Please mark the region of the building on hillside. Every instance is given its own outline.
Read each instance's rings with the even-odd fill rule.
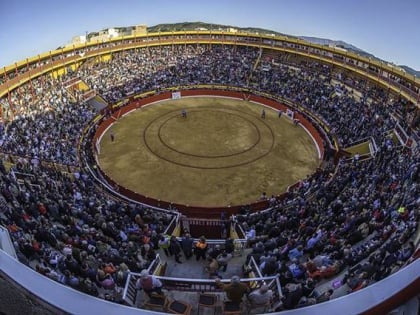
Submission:
[[[94,36],[90,36],[89,39],[89,41],[95,42],[106,41],[113,38],[121,36],[116,28],[109,28],[100,31],[96,34]]]
[[[138,35],[143,35],[147,34],[147,25],[143,24],[138,25],[134,26],[133,31],[132,29],[131,35],[137,36]]]
[[[79,36],[74,36],[72,39],[70,44],[68,45],[78,44],[82,44],[86,43],[87,37],[86,35],[77,35]]]

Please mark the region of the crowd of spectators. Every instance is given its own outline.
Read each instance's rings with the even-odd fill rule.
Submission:
[[[250,87],[287,99],[304,107],[314,113],[330,126],[331,132],[337,136],[342,146],[346,147],[358,140],[373,136],[381,137],[383,133],[393,129],[395,122],[391,119],[390,112],[382,104],[386,103],[386,95],[381,89],[381,93],[372,93],[377,90],[368,86],[363,86],[362,97],[356,96],[351,89],[346,89],[343,84],[332,84],[332,79],[337,78],[330,67],[291,67],[285,65],[262,67],[264,71],[254,71],[250,81]],[[375,97],[375,102],[372,102],[372,97]]]
[[[29,161],[20,159],[10,172],[6,172],[5,168],[1,167],[1,199],[2,209],[0,217],[1,224],[8,228],[15,245],[20,261],[35,268],[39,272],[52,279],[89,294],[117,299],[129,271],[138,272],[148,267],[156,257],[157,242],[169,224],[172,217],[171,213],[158,212],[133,204],[128,204],[115,200],[97,189],[90,177],[83,173],[64,174],[56,170],[33,164]]]
[[[62,84],[65,78],[55,81],[45,76],[33,80],[29,83],[24,84],[11,94],[11,99],[8,103],[9,114],[5,116],[10,116],[10,104],[13,104],[14,112],[12,120],[4,126],[3,132],[0,131],[0,144],[3,152],[28,158],[68,165],[78,165],[77,145],[81,134],[85,126],[95,116],[95,110],[87,104],[81,104],[73,101]]]
[[[279,64],[275,66],[263,61],[257,66],[260,55],[258,48],[211,45],[180,45],[143,48],[114,53],[109,62],[95,62],[88,60],[76,70],[70,70],[57,80],[47,74],[32,80],[11,92],[9,96],[0,100],[3,105],[5,117],[12,120],[0,135],[3,152],[66,164],[77,165],[78,161],[75,149],[82,127],[94,116],[94,109],[85,104],[73,100],[63,83],[73,78],[80,78],[110,103],[114,103],[128,96],[149,91],[158,91],[175,86],[216,85],[228,85],[252,89],[290,100],[303,106],[328,123],[332,133],[336,135],[344,148],[357,140],[372,136],[380,138],[384,133],[392,130],[396,124],[391,114],[404,108],[404,102],[398,99],[388,100],[388,94],[381,89],[339,76],[343,82],[360,89],[363,97],[358,97],[340,84],[332,84],[332,79],[337,77],[330,66],[315,67],[311,64],[301,64],[294,67]],[[391,102],[392,106],[381,106]],[[59,121],[67,121],[64,126]]]
[[[9,173],[1,166],[1,223],[9,228],[22,262],[37,262],[35,268],[44,275],[95,296],[102,294],[103,298],[114,299],[118,296],[109,294],[121,287],[128,272],[145,269],[155,256],[171,216],[164,212],[154,211],[112,199],[97,188],[86,173],[65,174],[44,166],[38,161],[49,161],[71,165],[78,165],[77,146],[82,129],[95,115],[94,107],[72,100],[62,81],[79,77],[111,103],[133,94],[176,86],[192,86],[200,84],[231,85],[252,89],[296,102],[324,120],[343,146],[366,137],[375,137],[379,146],[377,157],[364,161],[340,161],[335,174],[331,168],[321,170],[304,180],[279,203],[273,200],[270,211],[238,216],[239,223],[250,233],[249,245],[254,247],[251,256],[257,261],[264,275],[279,274],[284,291],[283,308],[293,308],[328,299],[332,294],[311,295],[317,282],[350,266],[349,272],[343,281],[354,290],[386,276],[407,260],[414,248],[408,241],[417,227],[419,202],[418,174],[420,159],[388,138],[386,133],[394,128],[393,111],[401,109],[403,103],[396,98],[390,107],[384,106],[390,97],[383,90],[353,80],[352,86],[361,89],[359,97],[341,84],[331,83],[338,78],[331,67],[298,64],[294,66],[259,63],[261,53],[257,48],[197,44],[142,48],[114,53],[110,61],[101,63],[87,61],[79,68],[56,80],[44,75],[11,92],[11,98],[0,100],[5,107],[12,108],[11,121],[0,129],[0,142],[3,152],[21,156]]]
[[[316,301],[314,294],[315,285],[324,279],[328,279],[346,268],[347,274],[337,286],[346,284],[354,291],[382,279],[402,266],[413,253],[416,247],[409,240],[418,228],[419,190],[418,182],[420,159],[409,151],[391,146],[384,140],[377,158],[364,161],[351,160],[346,162],[342,161],[333,180],[311,183],[319,186],[317,192],[306,199],[304,185],[292,192],[288,198],[267,212],[237,216],[238,220],[246,230],[254,230],[254,237],[251,241],[252,251],[248,258],[253,256],[264,276],[279,274],[282,286],[286,288],[283,307],[288,309],[303,306]],[[310,290],[304,287],[310,286]]]
[[[175,86],[188,86],[202,84],[219,84],[245,86],[258,54],[257,50],[245,47],[232,48],[227,46],[215,46],[208,50],[206,46],[192,45],[186,46],[173,46],[154,47],[127,52],[121,52],[114,54],[112,59],[109,63],[86,67],[82,66],[77,72],[109,102],[113,103],[127,96],[151,90],[159,90]]]

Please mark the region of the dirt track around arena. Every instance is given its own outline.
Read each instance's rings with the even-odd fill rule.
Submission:
[[[286,117],[279,118],[276,111],[265,107],[266,119],[261,118],[263,106],[245,101],[224,98],[206,97],[196,97],[166,101],[140,108],[117,120],[101,139],[99,160],[102,170],[115,181],[131,190],[152,198],[183,204],[201,206],[225,206],[251,203],[258,200],[262,192],[277,195],[285,191],[288,186],[314,172],[319,164],[316,148],[312,140],[302,127],[296,126]],[[181,109],[186,109],[187,117],[182,118]],[[111,141],[111,131],[116,139]]]

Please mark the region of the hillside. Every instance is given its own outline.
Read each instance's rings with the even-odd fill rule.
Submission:
[[[226,25],[216,24],[201,22],[182,22],[184,23],[163,24],[159,24],[155,26],[148,27],[148,31],[151,32],[177,31],[184,30],[195,30],[199,29],[214,30],[228,30],[229,28],[233,28],[244,32],[248,32],[262,34],[268,34],[281,35],[288,36],[288,35],[281,33],[265,29],[252,27],[245,27],[243,28],[230,25]]]
[[[334,40],[314,37],[300,36],[299,38],[303,39],[310,42],[326,46],[330,46],[329,45],[338,47],[346,49],[356,53],[365,57],[377,58],[374,55],[367,52],[355,46],[340,40]]]
[[[338,47],[343,48],[356,53],[360,55],[365,57],[372,58],[388,63],[388,62],[377,57],[355,46],[340,40],[334,40],[322,38],[302,36],[298,38],[300,38],[310,42],[322,45],[329,46],[329,45]],[[401,68],[408,73],[416,76],[420,78],[420,71],[417,71],[405,65],[396,65],[396,66]]]
[[[419,78],[420,78],[420,71],[415,70],[405,65],[399,65],[399,67],[400,67],[406,71],[406,72],[415,76]]]

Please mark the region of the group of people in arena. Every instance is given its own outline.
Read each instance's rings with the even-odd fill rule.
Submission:
[[[163,90],[168,87],[204,84],[217,84],[244,87],[296,102],[322,119],[344,147],[362,138],[373,137],[378,145],[377,155],[369,159],[341,160],[337,166],[330,165],[305,179],[281,201],[273,200],[270,210],[254,213],[244,213],[237,216],[238,223],[247,231],[252,230],[248,243],[252,250],[248,258],[254,257],[264,275],[279,274],[284,296],[281,308],[290,309],[324,301],[334,296],[334,291],[314,293],[319,282],[344,270],[348,270],[340,285],[347,285],[352,292],[388,276],[407,261],[416,248],[410,241],[418,226],[420,157],[388,137],[396,123],[395,118],[406,115],[409,110],[405,101],[362,79],[339,73],[328,65],[289,60],[283,64],[274,64],[262,57],[259,63],[271,65],[254,67],[259,55],[258,47],[187,45],[141,48],[114,53],[108,62],[88,62],[58,78],[43,75],[11,91],[11,96],[0,99],[7,120],[0,128],[1,153],[20,156],[10,170],[6,168],[4,154],[0,168],[0,223],[9,229],[21,262],[31,266],[43,275],[89,294],[118,302],[129,271],[139,272],[148,267],[158,251],[165,252],[159,244],[172,217],[171,212],[163,212],[116,200],[97,188],[89,175],[82,171],[66,174],[42,162],[79,166],[77,146],[83,128],[95,115],[95,109],[77,100],[61,83],[79,77],[112,104],[135,93]],[[414,118],[407,132],[415,132],[418,124]]]

